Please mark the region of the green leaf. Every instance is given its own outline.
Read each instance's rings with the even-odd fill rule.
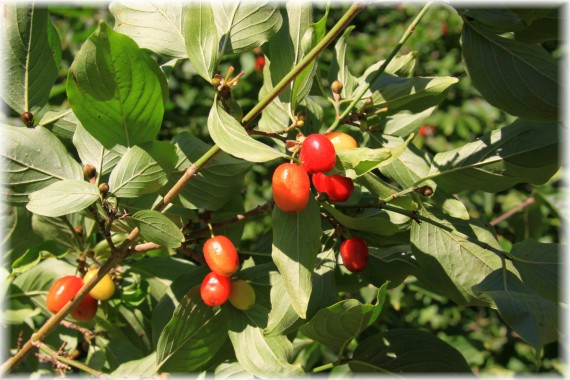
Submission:
[[[355,26],[348,26],[345,30],[335,45],[335,52],[328,74],[328,78],[330,83],[338,79],[343,85],[341,93],[342,98],[347,99],[352,97],[355,89],[358,85],[357,78],[352,75],[347,67],[346,58],[346,53],[348,45],[348,38]]]
[[[349,362],[350,369],[357,373],[369,373],[373,372],[385,374],[390,373],[400,374],[405,373],[471,373],[470,367],[463,356],[453,347],[436,337],[422,330],[410,329],[395,329],[371,336],[361,342],[356,349],[352,358]]]
[[[278,207],[274,207],[272,215],[273,234],[272,251],[272,257],[285,282],[285,286],[293,307],[301,318],[306,318],[307,309],[312,290],[312,273],[315,267],[317,255],[320,249],[320,239],[322,232],[320,222],[319,206],[311,196],[305,209],[297,213],[289,214],[282,212]]]
[[[67,81],[67,95],[73,111],[85,129],[108,149],[116,145],[131,146],[155,139],[160,128],[164,111],[164,103],[167,96],[166,80],[157,63],[142,50],[137,45],[130,37],[116,32],[102,22],[82,46],[71,65]]]
[[[129,36],[142,48],[149,49],[156,53],[170,57],[187,58],[185,41],[182,31],[182,4],[179,2],[144,2],[136,4],[125,2],[119,0],[110,2],[109,9],[115,19],[115,24],[114,29],[118,32]]]
[[[282,132],[287,126],[291,124],[289,108],[289,104],[277,97],[262,111],[262,115],[257,127],[260,131],[275,132]],[[272,69],[272,63],[269,57],[265,57],[265,64],[263,70],[263,85],[260,90],[258,98],[260,100],[262,99],[274,89],[271,77]],[[277,66],[280,63],[276,63]]]
[[[221,55],[242,53],[262,45],[281,27],[282,19],[277,3],[266,1],[253,3],[237,1],[234,2],[224,2],[220,3],[213,15],[221,38],[220,45],[222,48]]]
[[[116,145],[109,149],[106,148],[85,129],[81,124],[77,124],[73,138],[73,143],[76,148],[81,161],[84,165],[89,164],[93,165],[96,169],[98,174],[103,175],[107,174],[117,165],[121,158],[127,152],[127,148],[120,145]]]
[[[238,361],[246,371],[258,377],[266,378],[299,376],[303,374],[303,370],[300,364],[291,364],[292,346],[288,339],[284,335],[272,336],[265,336],[262,331],[266,324],[267,310],[256,304],[254,307],[246,312],[242,312],[230,307],[224,308],[229,329],[228,333]]]
[[[208,119],[208,129],[213,140],[224,151],[236,157],[252,162],[264,162],[283,157],[287,157],[285,154],[278,151],[261,142],[250,137],[242,125],[234,118],[230,115],[216,102],[211,109]]]
[[[559,102],[560,82],[558,71],[558,62],[540,45],[528,44],[485,32],[476,28],[469,23],[465,21],[462,36],[462,54],[464,65],[473,85],[485,98],[489,103],[513,115],[536,120],[545,120],[554,121],[560,118]]]
[[[202,1],[198,1],[193,3],[186,5],[184,9],[183,30],[185,44],[188,57],[195,71],[203,78],[209,82],[212,78],[217,65],[219,50],[219,38],[215,22],[213,9],[211,2]]]
[[[382,310],[386,294],[387,286],[386,282],[378,291],[375,305],[361,303],[355,299],[347,299],[339,302],[331,306],[320,310],[316,314],[309,322],[300,328],[300,332],[309,338],[319,342],[338,353],[346,347],[348,343],[376,321]]]
[[[98,200],[100,196],[98,187],[88,182],[77,180],[63,180],[54,183],[29,195],[30,200],[26,207],[30,211],[36,214],[51,217],[56,217],[81,211],[88,207]]]
[[[433,159],[432,166],[428,176],[447,192],[456,193],[467,190],[475,189],[490,192],[496,192],[511,188],[518,183],[529,182],[536,184],[543,184],[557,171],[560,166],[558,151],[559,139],[558,129],[555,123],[538,122],[522,119],[518,119],[513,123],[503,128],[489,132],[480,139],[453,150],[437,154]]]
[[[534,8],[517,9],[499,8],[493,9],[471,8],[462,14],[470,18],[470,23],[475,27],[491,33],[500,34],[507,32],[515,32],[523,29],[528,25],[536,18],[542,17],[549,10],[544,8],[540,9]]]
[[[220,313],[220,309],[207,306],[201,299],[199,293],[199,288],[195,287],[191,289],[176,308],[173,316],[162,332],[157,347],[157,363],[161,370],[167,372],[190,372],[199,370],[211,359],[224,343],[227,332],[225,326],[225,316]]]
[[[307,313],[307,319],[312,318],[318,311],[335,303],[339,300],[339,293],[336,284],[336,280],[335,276],[337,264],[336,253],[333,246],[329,249],[325,249],[317,255],[316,265],[312,275],[312,290]],[[324,234],[322,239],[330,239],[331,234]]]
[[[561,286],[559,278],[560,264],[559,252],[563,252],[563,246],[551,243],[542,243],[531,240],[527,240],[513,245],[509,255],[513,258],[513,264],[519,273],[523,283],[539,295],[548,300],[555,302],[559,302],[559,290]]]
[[[58,111],[49,111],[45,113],[39,122],[38,125],[46,128],[59,138],[63,140],[71,140],[78,124],[79,126],[80,124],[70,108],[66,110]]]
[[[495,270],[502,267],[501,258],[491,250],[501,250],[501,246],[487,226],[483,226],[475,221],[454,218],[426,204],[420,214],[441,225],[442,227],[426,222],[412,224],[411,233],[412,252],[415,257],[420,268],[417,275],[418,279],[426,283],[437,292],[450,298],[459,305],[481,305],[488,306],[488,300],[482,298],[472,289],[488,275]],[[488,245],[491,249],[486,249],[470,241],[466,240],[466,236],[476,239],[480,242]],[[507,263],[507,268],[516,272],[512,264]]]
[[[389,198],[394,194],[400,191],[397,187],[393,186],[376,175],[369,172],[357,178],[353,181],[369,190],[371,194],[375,196],[376,200]],[[399,196],[391,201],[391,204],[396,205],[410,211],[418,209],[418,205],[410,194],[408,194]],[[386,213],[391,216],[390,212]]]
[[[8,190],[3,185],[4,198],[11,204],[22,205],[28,203],[28,195],[49,185],[59,180],[67,179],[72,180],[81,180],[83,176],[81,166],[68,154],[64,145],[49,131],[41,127],[30,129],[3,125],[2,128],[6,142],[1,145],[0,150],[3,184],[8,185]]]
[[[28,251],[29,248],[41,243],[43,239],[36,235],[32,228],[32,214],[23,207],[13,207],[4,203],[1,207],[4,220],[5,229],[3,230],[2,241],[0,245],[1,259],[6,265],[10,264]]]
[[[221,152],[211,159],[205,167],[185,186],[176,202],[180,202],[185,208],[196,209],[202,208],[214,211],[220,210],[232,197],[241,192],[244,185],[244,177],[251,167],[250,163],[230,156],[226,152]],[[169,177],[172,184],[180,178],[180,174],[187,170],[190,166],[212,147],[191,134],[183,131],[172,140],[175,145],[178,159],[174,173]]]
[[[46,250],[48,251],[57,249],[53,241],[48,241],[36,246],[30,248],[22,255],[12,262],[12,274],[21,274],[34,267],[41,261],[41,255],[42,251]]]
[[[544,17],[536,19],[531,23],[529,24],[527,28],[514,32],[515,39],[527,43],[542,43],[548,41],[557,41],[560,37],[560,17],[558,9],[552,9]]]
[[[560,328],[558,324],[559,309],[556,303],[542,297],[532,291],[511,272],[498,269],[487,276],[481,283],[474,287],[475,291],[492,298],[502,319],[528,343],[539,352],[546,343],[557,341]]]
[[[4,4],[3,9],[4,20],[2,54],[5,70],[2,75],[0,84],[2,99],[18,114],[28,111],[34,113],[44,106],[48,101],[51,89],[57,77],[59,63],[56,57],[61,56],[61,47],[57,35],[50,34],[49,29],[52,27],[47,8],[39,6],[25,7],[15,4]]]
[[[147,151],[142,148],[137,146],[133,146],[127,150],[111,173],[109,180],[110,193],[118,197],[131,198],[140,196],[140,195],[154,192],[160,189],[167,181],[167,173],[163,167],[164,162],[159,162],[164,160],[156,154],[161,149],[156,149]],[[169,159],[175,158],[174,148],[172,145],[170,149],[160,152],[168,155],[166,162],[173,165],[174,161]],[[164,142],[152,142],[158,148],[166,148],[166,144],[171,145]]]
[[[369,253],[368,262],[366,267],[362,274],[365,279],[375,286],[379,286],[389,280],[389,288],[393,288],[399,285],[410,275],[415,275],[418,268],[415,258],[412,254],[410,245],[403,245],[393,246],[385,248],[369,247]]]
[[[407,111],[402,111],[393,115],[381,118],[378,123],[375,123],[373,129],[381,131],[385,134],[406,138],[410,133],[418,131],[424,120],[432,114],[436,108],[435,106],[418,113]]]
[[[157,211],[151,210],[143,210],[135,213],[132,217],[134,224],[138,227],[143,238],[148,241],[170,248],[178,248],[184,240],[184,236],[178,226],[164,215]]]
[[[283,280],[283,277],[278,274],[272,277],[272,280],[270,293],[271,307],[269,312],[267,325],[264,330],[264,334],[267,336],[275,336],[284,335],[298,324],[300,320],[299,316],[293,308]]]
[[[324,203],[324,207],[327,211],[333,217],[343,226],[350,229],[355,230],[368,232],[386,236],[394,235],[404,229],[406,229],[409,222],[409,218],[402,218],[400,215],[390,212],[384,210],[367,208],[365,212],[357,216],[350,216],[345,214],[338,210],[332,205],[328,203]]]
[[[382,148],[372,149],[364,147],[358,147],[353,149],[347,149],[337,150],[337,155],[342,162],[344,167],[352,169],[355,171],[357,176],[362,175],[376,168],[383,162],[389,159],[392,155],[391,149],[387,148]]]
[[[155,351],[143,358],[129,361],[120,364],[110,375],[114,378],[141,377],[149,377],[153,375],[158,369],[156,365],[156,358],[157,354]]]

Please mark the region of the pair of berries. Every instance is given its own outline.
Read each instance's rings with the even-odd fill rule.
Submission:
[[[255,294],[251,285],[243,280],[237,280],[232,282],[231,276],[237,272],[240,266],[239,259],[236,248],[228,237],[221,235],[217,235],[207,240],[203,247],[203,251],[206,262],[211,271],[204,279],[201,285],[200,294],[203,301],[210,306],[220,306],[229,299],[233,306],[241,310],[247,310],[254,306],[255,300]]]
[[[84,283],[88,282],[99,273],[97,268],[91,268],[85,275],[83,279],[76,276],[70,275],[59,278],[49,289],[46,301],[46,306],[51,312],[56,313],[60,311],[79,291],[83,287]],[[114,294],[115,288],[115,284],[107,273],[95,286],[89,293],[69,314],[78,321],[86,321],[92,319],[96,314],[99,300],[104,301],[109,299]]]
[[[299,157],[301,164],[285,163],[277,167],[272,178],[272,187],[275,204],[285,213],[295,213],[301,211],[306,207],[310,194],[310,185],[309,174],[313,175],[313,184],[318,191],[327,193],[331,201],[344,202],[349,196],[354,187],[351,179],[336,174],[331,176],[322,174],[333,169],[336,163],[336,157],[335,146],[332,141],[335,135],[330,136],[318,134],[310,134],[303,142]],[[342,134],[347,136],[353,140],[350,136]]]

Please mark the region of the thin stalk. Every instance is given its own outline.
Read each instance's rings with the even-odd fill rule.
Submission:
[[[431,6],[433,2],[427,2],[416,17],[408,27],[388,57],[380,67],[373,75],[370,80],[366,82],[354,96],[353,100],[337,119],[335,119],[332,125],[327,131],[328,132],[332,131],[338,127],[340,122],[345,119],[370,87],[371,84],[378,79],[403,45],[412,34],[418,24]]]
[[[30,352],[34,346],[43,341],[48,334],[64,319],[108,272],[130,254],[130,246],[140,235],[139,228],[134,228],[116,251],[101,267],[95,276],[82,287],[73,299],[68,302],[59,312],[49,318],[44,324],[22,347],[16,354],[5,361],[0,368],[0,378],[4,375]],[[300,62],[278,83],[276,87],[259,102],[242,120],[243,125],[247,126],[287,85],[291,81],[335,39],[365,5],[359,4],[354,4],[337,23],[309,53],[304,59]],[[184,188],[210,160],[220,152],[220,146],[214,145],[206,153],[190,166],[156,206],[154,210],[161,211],[177,197]]]
[[[104,378],[108,377],[108,375],[100,372],[89,367],[80,362],[74,360],[60,355],[44,343],[39,343],[38,348],[42,351],[47,354],[52,358],[58,361],[68,365],[79,369],[92,375],[97,377]]]

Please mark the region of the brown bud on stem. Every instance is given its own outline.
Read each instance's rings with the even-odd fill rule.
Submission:
[[[26,112],[22,113],[20,118],[23,123],[28,127],[33,127],[34,119],[34,117],[32,113],[30,112]]]
[[[335,80],[331,85],[331,89],[334,94],[339,94],[342,92],[343,88],[343,84],[341,81],[337,80]]]
[[[106,196],[109,190],[109,185],[106,183],[101,183],[99,186],[99,190],[101,195],[104,197]]]
[[[90,180],[96,176],[96,169],[93,165],[89,164],[86,164],[83,168],[83,173],[85,177],[89,180]]]

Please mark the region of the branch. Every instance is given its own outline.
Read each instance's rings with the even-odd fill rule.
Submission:
[[[341,120],[345,120],[349,114],[364,95],[374,81],[379,78],[389,64],[407,40],[412,34],[416,26],[427,12],[433,2],[427,2],[420,12],[408,27],[388,57],[377,71],[373,75],[370,80],[365,82],[358,93],[354,95],[354,98],[341,115],[336,118],[331,126],[326,132],[331,132],[339,126]]]
[[[53,359],[56,363],[59,362],[66,364],[64,365],[72,366],[90,374],[97,377],[103,378],[107,378],[109,376],[100,372],[89,367],[84,364],[64,356],[60,355],[44,343],[40,342],[36,344],[39,349],[45,353],[49,355],[48,359]]]
[[[530,197],[525,200],[515,207],[506,212],[490,222],[489,225],[494,226],[507,219],[527,207],[535,203],[535,199],[534,197]]]
[[[0,368],[0,378],[4,375],[27,355],[37,343],[43,341],[48,334],[66,317],[107,273],[129,255],[131,244],[140,236],[139,228],[134,228],[120,246],[101,267],[95,276],[82,287],[73,299],[68,302],[59,312],[49,318],[44,324],[23,346],[21,350],[4,362]],[[270,104],[272,100],[312,62],[349,24],[352,19],[363,9],[364,5],[355,3],[323,38],[257,105],[244,116],[241,123],[245,127]],[[214,145],[201,157],[186,170],[178,181],[168,192],[154,210],[161,211],[177,197],[184,188],[210,160],[220,152],[219,146]]]

